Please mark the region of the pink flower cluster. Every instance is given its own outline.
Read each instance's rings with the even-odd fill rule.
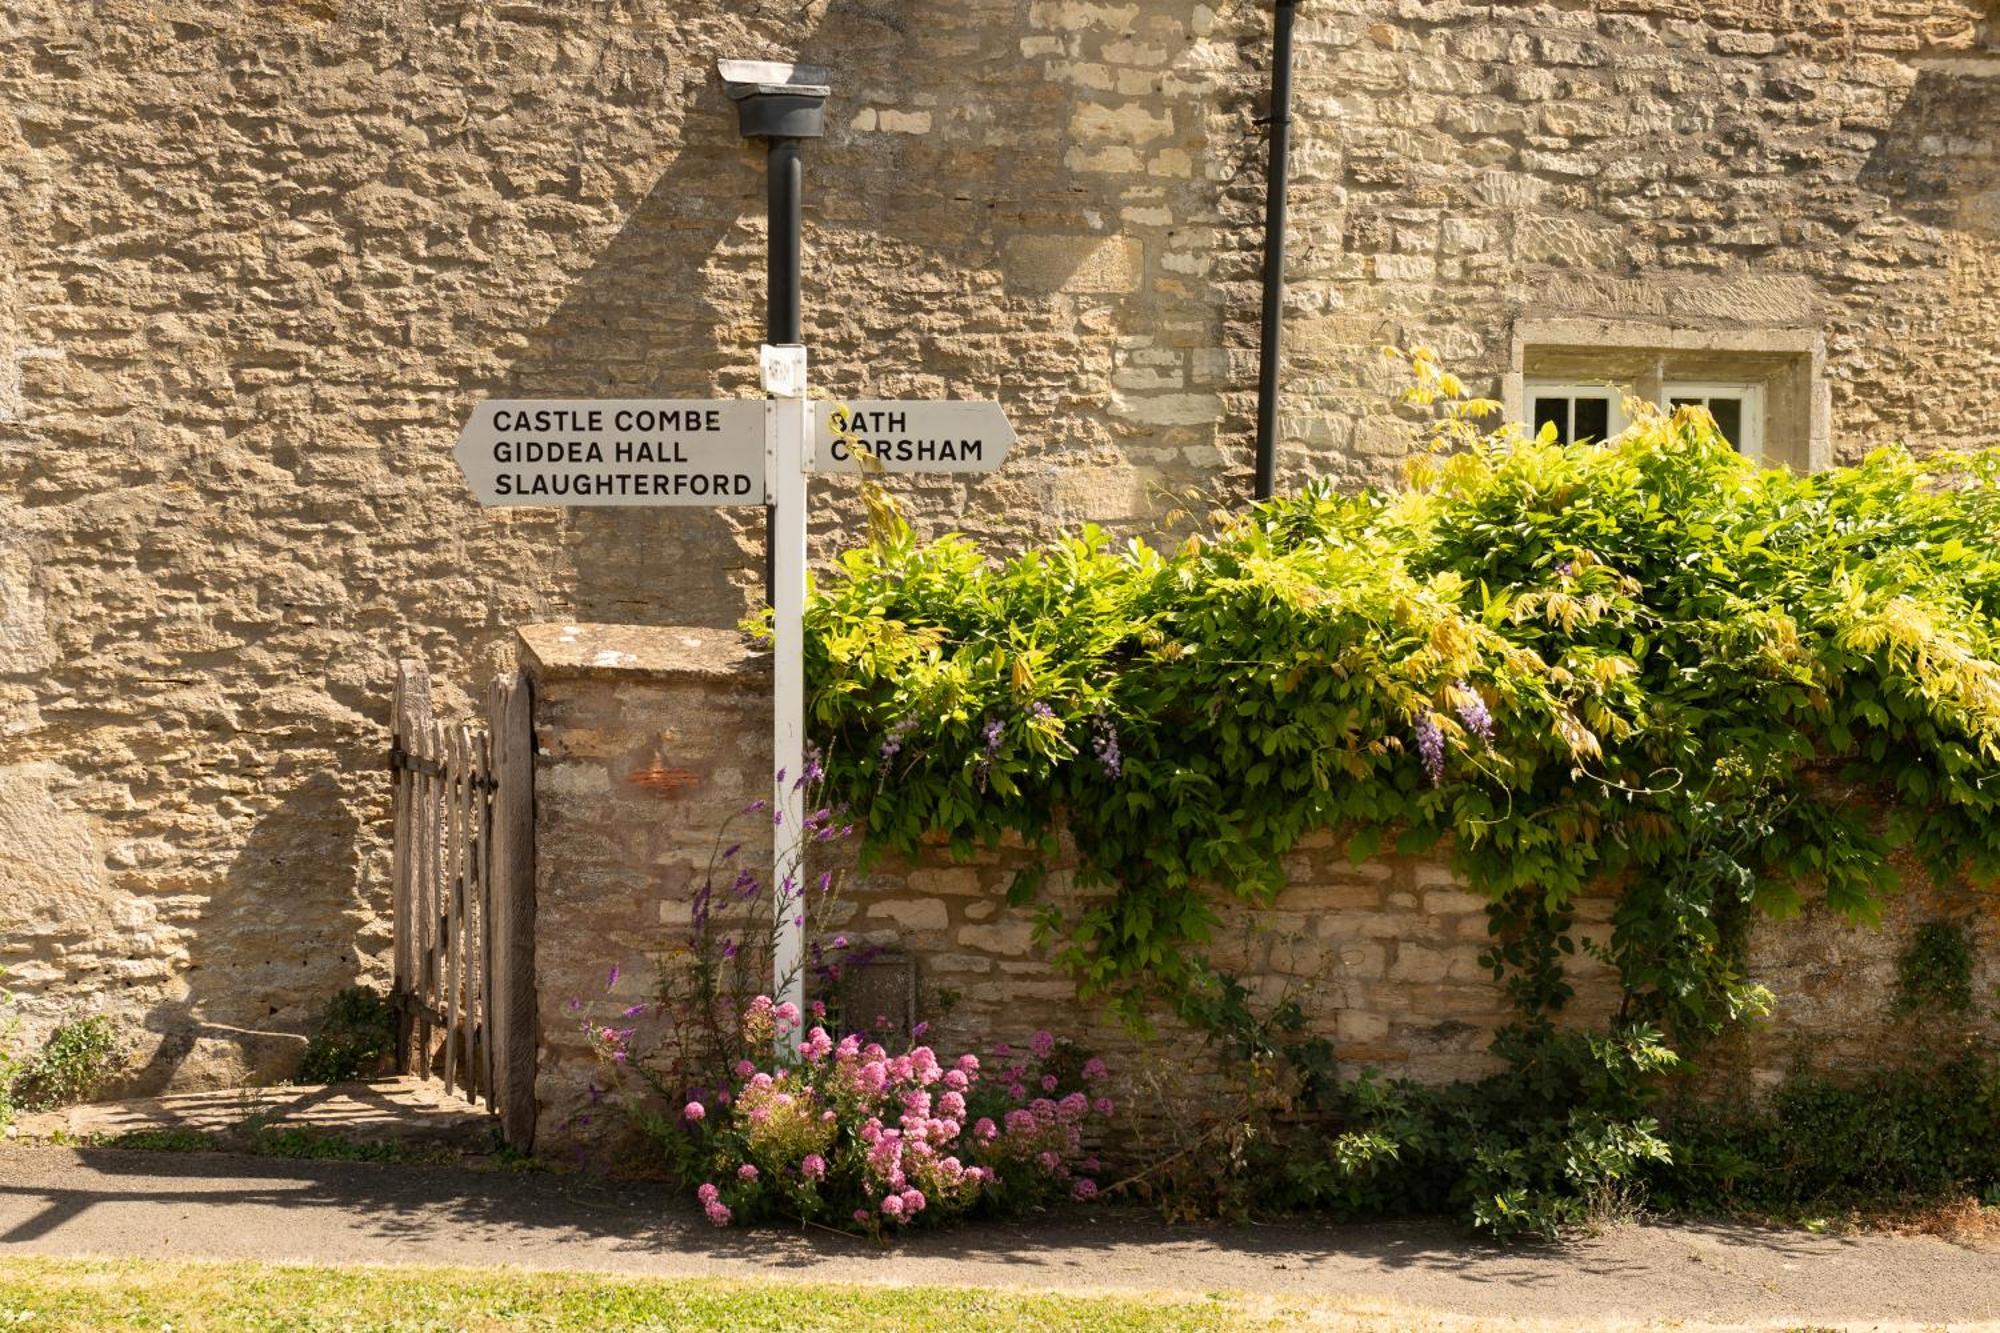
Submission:
[[[703,1183],[696,1195],[712,1223],[771,1214],[852,1224],[873,1233],[961,1213],[999,1192],[1021,1201],[1060,1195],[1086,1200],[1096,1195],[1095,1161],[1084,1157],[1084,1124],[1092,1114],[1110,1115],[1112,1103],[1080,1087],[1026,1100],[1030,1081],[1038,1091],[1055,1093],[1061,1079],[1047,1070],[1058,1043],[1046,1032],[1034,1034],[1028,1058],[1005,1069],[1006,1090],[981,1088],[981,1060],[970,1052],[945,1063],[931,1046],[919,1044],[897,1054],[856,1034],[836,1041],[816,1022],[786,1046],[795,1060],[764,1071],[749,1057],[734,1065],[735,1086],[712,1097],[726,1114],[690,1100],[682,1111],[682,1125],[703,1143],[715,1178]],[[801,1016],[796,1007],[759,996],[744,1013],[742,1029],[748,1048],[798,1032]],[[1105,1076],[1101,1061],[1086,1063],[1072,1078],[1093,1083]]]

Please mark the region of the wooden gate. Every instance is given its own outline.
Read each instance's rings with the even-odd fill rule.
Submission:
[[[442,725],[433,715],[428,672],[420,661],[399,662],[392,707],[390,767],[394,784],[393,898],[395,935],[393,1000],[397,1021],[397,1058],[400,1071],[436,1080],[497,1114],[507,1143],[526,1151],[533,1140],[535,1058],[533,776],[530,688],[525,675],[502,675],[492,683],[483,724]]]

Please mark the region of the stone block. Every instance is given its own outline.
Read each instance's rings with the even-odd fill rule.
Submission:
[[[1006,243],[1006,277],[1012,283],[1032,290],[1089,293],[1113,293],[1137,291],[1144,278],[1144,244],[1135,238],[1115,237],[1052,236],[1016,236]]]

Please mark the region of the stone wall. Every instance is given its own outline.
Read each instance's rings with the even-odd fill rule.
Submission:
[[[747,394],[760,330],[762,178],[711,72],[718,55],[799,55],[835,69],[829,136],[810,150],[806,318],[818,381],[831,394],[995,396],[1008,406],[1023,443],[996,477],[901,481],[916,520],[1014,545],[1084,519],[1149,532],[1189,489],[1240,495],[1248,473],[1261,215],[1268,6],[1248,0],[549,0],[20,0],[0,21],[0,602],[0,950],[34,1034],[76,1005],[114,1011],[132,1034],[135,1087],[283,1074],[323,998],[346,981],[384,977],[386,701],[394,659],[413,653],[468,687],[508,660],[513,626],[551,618],[730,625],[756,598],[760,520],[753,511],[477,511],[448,456],[457,425],[483,396]],[[1489,388],[1509,369],[1515,320],[1552,317],[1698,333],[1819,339],[1833,444],[1843,457],[1898,436],[1928,449],[2000,434],[2000,91],[1991,6],[1966,0],[1605,0],[1556,4],[1314,0],[1300,18],[1284,480],[1388,478],[1408,442],[1387,411],[1377,343],[1431,341]],[[853,493],[828,486],[813,541],[823,558],[856,529]]]
[[[538,1145],[548,1149],[615,1136],[622,1122],[598,1109],[612,1072],[589,1051],[584,1024],[638,1025],[637,1047],[657,1049],[666,1027],[660,1015],[621,1016],[654,995],[662,966],[676,966],[687,935],[689,902],[721,844],[743,842],[745,860],[769,867],[769,824],[744,808],[770,790],[769,660],[731,633],[678,628],[546,624],[523,630],[523,658],[534,684],[537,746],[537,967],[541,1020]],[[1268,1003],[1290,993],[1304,1000],[1314,1029],[1332,1038],[1347,1071],[1371,1067],[1432,1082],[1476,1076],[1494,1067],[1486,1046],[1509,1012],[1504,993],[1477,961],[1488,937],[1484,904],[1436,860],[1392,856],[1356,864],[1322,835],[1287,856],[1287,887],[1270,909],[1228,908],[1210,955]],[[915,960],[917,1012],[939,1049],[990,1052],[995,1041],[1021,1045],[1039,1026],[1076,1037],[1108,1057],[1124,1082],[1157,1068],[1199,1088],[1209,1062],[1190,1058],[1172,1023],[1144,1043],[1086,1001],[1034,946],[1029,914],[1007,907],[1004,896],[1024,854],[1002,848],[959,863],[940,847],[909,863],[846,878],[830,930]],[[1933,890],[1911,872],[1881,928],[1857,927],[1818,911],[1756,930],[1751,972],[1777,995],[1775,1018],[1705,1057],[1734,1086],[1775,1081],[1802,1058],[1820,1067],[1865,1066],[1906,1047],[1911,1034],[1891,1008],[1898,956],[1918,921],[1969,921],[1977,939],[1976,989],[1987,1026],[2000,981],[2000,894]],[[1569,1011],[1578,1022],[1603,1022],[1616,1000],[1609,970],[1581,956],[1568,969],[1579,995]],[[1603,936],[1613,899],[1595,895],[1578,904],[1579,937]],[[1049,892],[1073,902],[1059,858]]]

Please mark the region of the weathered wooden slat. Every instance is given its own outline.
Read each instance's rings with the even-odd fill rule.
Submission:
[[[443,736],[445,765],[443,912],[441,934],[443,975],[442,1010],[446,1017],[442,1058],[442,1080],[448,1092],[453,1090],[459,1067],[458,1057],[460,1018],[458,987],[460,978],[460,936],[463,925],[461,905],[465,858],[463,793],[466,789],[462,727],[453,727]]]
[[[490,1111],[494,1109],[492,1064],[490,1038],[491,991],[491,918],[490,901],[493,774],[490,731],[482,729],[475,734],[474,767],[478,780],[475,790],[475,855],[471,858],[477,877],[470,896],[470,916],[474,929],[469,957],[477,980],[468,988],[469,1003],[476,1003],[477,1018],[472,1027],[473,1043],[470,1063],[480,1091]]]
[[[427,1008],[440,1011],[440,946],[442,938],[442,879],[445,836],[444,805],[445,789],[440,771],[435,768],[423,772],[425,823],[424,891],[421,900],[422,957],[420,995]],[[427,1077],[437,1076],[439,1032],[426,1022],[422,1036],[424,1056],[420,1072]],[[423,757],[438,766],[443,760],[442,728],[434,720],[422,735]]]
[[[470,889],[475,877],[474,802],[480,798],[472,755],[472,736],[467,726],[457,727],[455,742],[459,772],[455,805],[457,871],[453,884],[452,915],[453,924],[451,993],[455,1017],[454,1068],[457,1089],[470,1101],[475,1091],[471,1076],[471,1056],[474,1009],[469,997],[473,978],[470,957],[473,923],[470,910]]]
[[[535,901],[534,828],[534,766],[531,687],[524,673],[508,673],[496,679],[488,695],[489,724],[494,761],[492,848],[489,858],[491,917],[486,927],[491,946],[493,1006],[488,1019],[492,1051],[494,1103],[506,1142],[521,1152],[532,1149],[535,1132],[536,1010],[534,943]]]
[[[400,864],[396,873],[399,916],[397,922],[397,970],[403,992],[414,995],[420,986],[419,869],[423,854],[421,793],[414,774],[405,769],[397,771],[398,820]],[[429,674],[423,662],[407,659],[399,663],[397,689],[400,711],[395,720],[395,741],[405,751],[427,730],[433,719]],[[414,1017],[405,1016],[398,1026],[399,1069],[406,1073],[412,1069],[413,1047],[417,1033]]]

